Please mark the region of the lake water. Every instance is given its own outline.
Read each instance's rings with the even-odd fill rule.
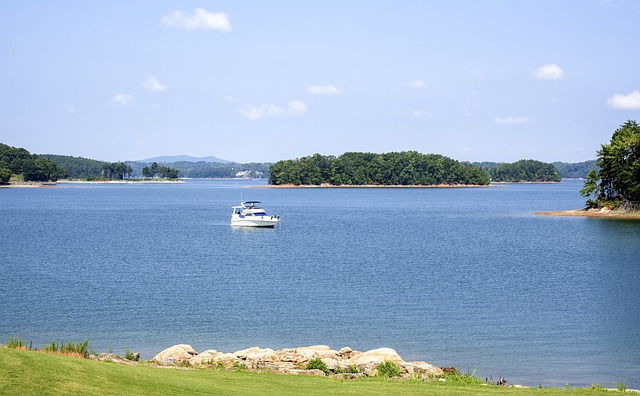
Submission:
[[[573,180],[553,185],[513,185],[475,189],[290,189],[246,188],[256,182],[191,180],[182,185],[132,185],[66,184],[62,188],[0,189],[0,344],[13,335],[31,341],[38,348],[52,340],[89,340],[96,351],[140,351],[146,360],[172,344],[189,343],[199,352],[209,348],[229,352],[254,346],[279,348],[319,344],[363,350],[392,347],[406,360],[423,360],[439,366],[450,366],[526,385],[587,386],[593,383],[614,387],[615,381],[640,389],[640,222],[539,216],[533,212],[580,208],[584,201],[577,193],[582,183]],[[231,207],[242,199],[262,200],[268,212],[283,217],[276,229],[237,229],[230,226]]]

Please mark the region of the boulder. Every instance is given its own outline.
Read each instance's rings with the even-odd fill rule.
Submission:
[[[190,345],[184,344],[178,344],[164,350],[156,355],[152,360],[159,362],[166,361],[164,360],[177,362],[190,359],[198,354]]]
[[[441,375],[444,373],[442,369],[440,367],[429,364],[423,361],[417,361],[411,363],[416,366],[416,372],[421,372],[419,373],[426,374]]]
[[[342,348],[338,351],[339,358],[340,357],[344,359],[348,359],[351,358],[354,352],[350,347],[346,346]]]
[[[234,352],[233,355],[242,360],[252,361],[259,362],[270,362],[274,360],[274,350],[268,348],[264,349],[257,347],[252,347],[250,348]]]
[[[387,360],[395,362],[402,362],[402,358],[396,353],[396,351],[390,348],[379,348],[361,353],[347,360],[348,365],[354,364],[357,366],[364,364],[370,363],[374,363],[378,364],[383,362]]]
[[[321,358],[321,361],[325,363],[325,364],[329,370],[334,370],[339,367],[339,364],[337,360],[332,358]]]
[[[425,374],[439,375],[443,374],[443,370],[440,367],[434,366],[422,361],[417,361],[413,362],[400,362],[399,365],[403,370],[409,374],[416,374],[427,375]]]
[[[334,359],[338,357],[338,352],[325,345],[315,345],[313,346],[301,347],[295,348],[298,354],[302,359],[307,358],[311,360],[315,358],[330,358]]]
[[[330,347],[322,345],[317,345],[313,346],[281,349],[273,352],[274,356],[274,360],[282,363],[286,365],[297,366],[303,365],[316,358],[321,358],[338,359],[338,354],[335,350],[331,350]]]
[[[211,362],[215,362],[219,360],[221,353],[213,349],[209,349],[196,356],[190,358],[189,361],[190,365],[197,365]]]

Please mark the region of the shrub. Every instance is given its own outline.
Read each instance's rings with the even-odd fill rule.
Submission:
[[[132,361],[136,359],[135,358],[133,351],[132,353],[128,347],[125,352],[125,359]]]
[[[377,375],[384,378],[399,377],[403,375],[398,364],[392,361],[386,360],[377,366]]]
[[[319,358],[315,358],[308,362],[305,368],[306,370],[317,369],[323,371],[327,376],[330,372],[330,371],[325,363]]]
[[[354,364],[353,364],[349,366],[347,372],[352,374],[359,373],[359,371],[356,365]]]

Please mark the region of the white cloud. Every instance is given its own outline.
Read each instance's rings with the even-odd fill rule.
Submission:
[[[287,107],[286,111],[287,115],[295,115],[300,116],[306,112],[307,108],[306,109],[306,105],[304,102],[297,100],[293,100],[295,101],[290,101],[287,103]]]
[[[534,71],[534,75],[537,79],[550,80],[560,79],[564,78],[564,72],[558,65],[554,64],[549,64],[544,66],[543,66]]]
[[[162,92],[167,90],[167,89],[166,85],[160,83],[155,76],[152,76],[143,82],[143,87],[148,90],[156,92]]]
[[[184,14],[180,11],[175,11],[161,17],[160,22],[163,26],[187,30],[187,31],[198,30],[213,30],[223,32],[227,32],[231,31],[231,26],[227,14],[220,12],[210,12],[202,8],[195,8],[192,14]]]
[[[433,115],[428,112],[423,110],[415,110],[411,112],[411,116],[414,118],[419,118],[417,119],[425,118],[429,118]]]
[[[404,85],[411,88],[423,88],[425,87],[425,83],[424,80],[420,79],[418,80],[416,80],[405,83]]]
[[[225,102],[229,103],[233,103],[235,101],[234,97],[229,95],[230,96],[225,96],[222,100]]]
[[[64,105],[63,107],[64,111],[71,115],[75,114],[76,110],[74,106],[70,105]]]
[[[306,112],[307,108],[305,102],[297,100],[287,102],[287,107],[280,107],[273,104],[265,104],[258,106],[247,104],[244,109],[240,109],[239,111],[243,117],[253,121],[258,120],[263,118],[283,116],[301,116]]]
[[[625,95],[621,94],[614,94],[613,96],[609,97],[607,101],[610,106],[619,109],[640,110],[640,90],[635,90]]]
[[[133,101],[133,97],[131,95],[127,94],[116,94],[111,98],[111,102],[112,104],[125,106],[129,104]]]
[[[328,85],[324,86],[311,86],[307,88],[307,93],[315,95],[333,95],[340,94],[341,92],[338,88],[332,85]]]
[[[510,116],[508,117],[496,117],[495,119],[495,123],[498,124],[502,125],[513,124],[523,124],[528,123],[532,121],[532,119],[528,117],[514,117]]]

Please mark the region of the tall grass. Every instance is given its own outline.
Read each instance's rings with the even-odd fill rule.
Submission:
[[[44,352],[53,353],[59,352],[59,346],[56,342],[52,340],[50,344],[47,344],[43,346],[43,350]]]
[[[88,338],[83,342],[79,343],[75,343],[71,341],[64,343],[60,346],[60,353],[71,355],[79,355],[86,358],[89,356],[88,342]]]
[[[18,337],[14,337],[10,336],[8,341],[6,345],[7,348],[13,349],[28,350],[32,349],[32,345],[30,341],[28,345],[27,346],[27,342],[20,339],[22,338]]]
[[[89,345],[88,347],[89,340],[87,338],[82,342],[77,343],[73,341],[58,343],[52,340],[49,344],[45,344],[42,349],[43,352],[52,353],[59,353],[67,355],[76,356],[87,358],[89,355]],[[29,350],[33,349],[31,341],[29,344],[18,337],[10,337],[6,345],[7,348],[16,349]]]

